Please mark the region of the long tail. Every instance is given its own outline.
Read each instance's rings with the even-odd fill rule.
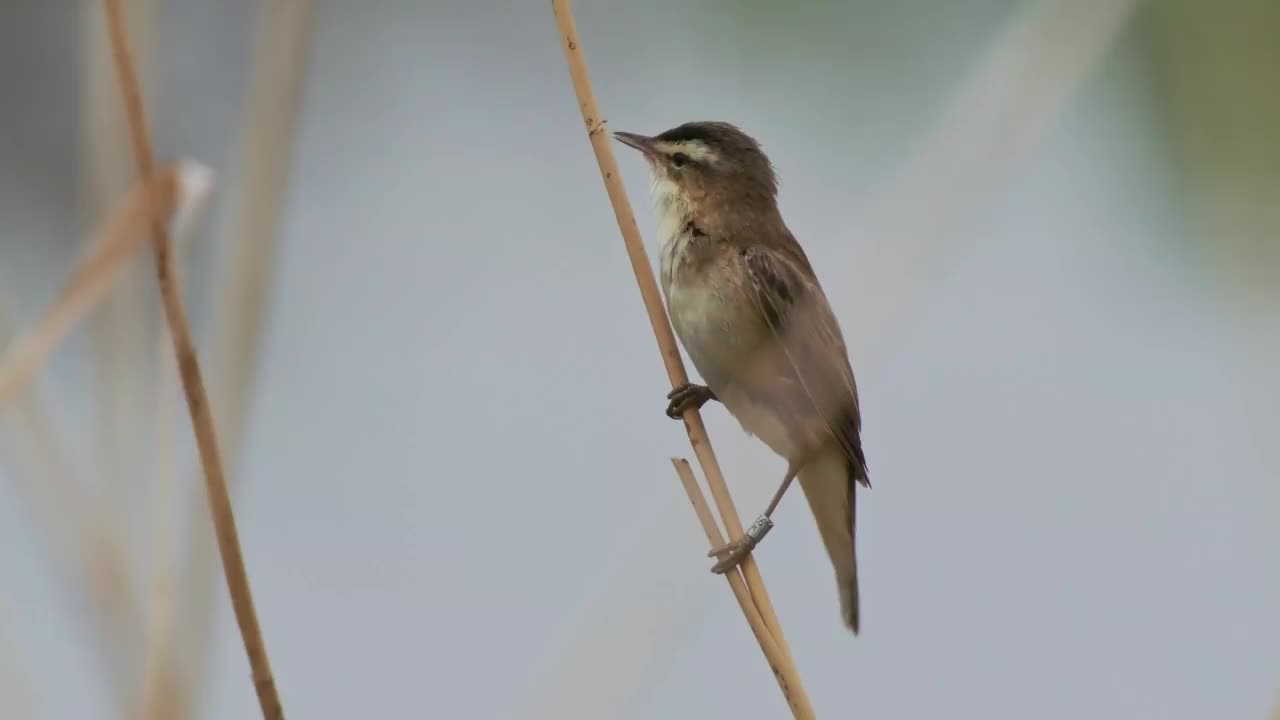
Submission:
[[[849,457],[839,446],[833,445],[811,460],[800,473],[798,479],[814,516],[820,534],[834,568],[844,623],[856,635],[859,630],[859,594],[855,535],[856,513],[855,489],[858,484],[867,484],[865,464]]]

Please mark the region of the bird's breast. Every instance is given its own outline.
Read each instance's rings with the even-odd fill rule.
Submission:
[[[696,275],[688,273],[678,274],[667,291],[669,312],[674,329],[700,376],[747,432],[758,437],[781,456],[790,457],[792,447],[790,436],[783,422],[770,408],[760,405],[748,390],[755,355],[761,348],[761,334],[768,331],[752,309],[751,300],[734,279],[721,272],[710,270]]]
[[[770,408],[760,405],[748,392],[748,374],[753,374],[754,363],[769,331],[745,287],[745,270],[734,262],[734,253],[719,254],[695,244],[701,239],[678,231],[666,236],[661,255],[660,270],[669,316],[676,334],[702,379],[747,432],[759,438],[781,456],[790,457],[793,447],[785,425]]]
[[[685,263],[677,256],[665,287],[669,314],[674,329],[698,371],[710,387],[718,392],[725,389],[745,367],[758,343],[762,326],[752,308],[750,299],[743,291],[740,279],[715,262]]]
[[[752,310],[751,300],[743,290],[743,270],[732,262],[737,256],[719,244],[716,239],[698,229],[691,202],[671,180],[660,180],[655,183],[655,204],[658,216],[658,237],[661,243],[659,269],[661,283],[673,328],[697,370],[709,387],[719,393],[731,382],[738,371],[745,352],[757,341],[763,326]]]

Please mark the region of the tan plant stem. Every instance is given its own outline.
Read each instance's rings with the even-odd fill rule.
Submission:
[[[802,686],[794,664],[787,662],[755,605],[740,572],[725,572],[725,577],[782,690],[795,717],[800,718],[811,718],[815,715],[804,694],[791,692],[791,688]],[[689,497],[699,521],[712,547],[723,545],[725,541],[699,488],[692,469],[687,460],[673,457],[672,462],[677,474]]]
[[[156,369],[158,376],[154,422],[155,447],[151,501],[152,520],[150,542],[152,551],[150,599],[144,656],[142,664],[141,711],[134,711],[147,720],[178,720],[190,714],[190,681],[180,670],[175,631],[175,592],[176,588],[173,515],[176,509],[173,502],[177,461],[176,414],[181,401],[178,392],[179,380],[169,347],[172,340],[166,328],[161,328],[158,340]],[[179,210],[173,224],[176,261],[174,277],[179,288],[184,286],[182,277],[194,229],[207,201],[211,185],[206,181]]]
[[[168,236],[162,216],[152,215],[151,227],[156,273],[165,319],[170,333],[204,475],[209,504],[232,605],[246,651],[263,716],[268,720],[283,720],[284,715],[275,684],[252,596],[203,378],[173,266]],[[147,124],[132,58],[120,0],[104,0],[116,71],[124,99],[135,163],[142,180],[150,179],[155,169]]]
[[[600,116],[568,0],[553,0],[552,5],[571,77],[588,137],[594,151],[632,266],[672,387],[687,383],[688,379],[633,213],[621,181],[604,120]],[[698,411],[690,410],[683,416],[691,444],[706,477],[726,530],[732,537],[741,537],[743,529]],[[766,624],[780,654],[781,665],[794,667],[784,636],[754,559],[749,556],[739,565],[754,604]],[[801,701],[792,706],[809,707],[804,687],[798,683],[782,687],[791,704],[794,695]]]
[[[34,329],[15,338],[0,358],[0,410],[27,383],[36,371],[45,365],[49,356],[61,341],[105,296],[130,253],[142,240],[149,219],[153,212],[167,216],[175,201],[177,179],[174,171],[166,171],[150,183],[154,191],[149,203],[145,185],[139,185],[130,195],[123,210],[113,217],[99,237],[94,240],[82,260],[72,272],[65,286],[43,319]]]
[[[243,476],[238,469],[250,416],[258,362],[277,264],[278,247],[288,190],[291,155],[307,75],[309,50],[315,27],[315,0],[274,0],[260,5],[249,93],[238,136],[238,158],[234,181],[226,185],[233,194],[226,234],[218,241],[223,253],[216,282],[209,375],[211,390],[219,400],[214,416],[228,470],[230,489],[234,498]],[[216,554],[210,532],[190,533],[184,552],[182,594],[179,602],[186,683],[197,694],[211,656],[210,636],[215,624]],[[205,526],[203,502],[192,503],[190,528]],[[198,705],[200,698],[193,696],[185,699]]]
[[[133,666],[141,615],[124,553],[125,539],[113,513],[100,512],[102,503],[82,483],[78,483],[59,433],[31,387],[35,376],[68,333],[110,294],[135,250],[144,242],[152,211],[168,215],[171,208],[184,208],[207,171],[197,164],[185,163],[177,170],[165,170],[148,191],[141,184],[128,193],[121,208],[89,242],[64,287],[35,328],[14,338],[0,357],[0,411],[16,408],[21,421],[13,429],[26,435],[23,440],[5,444],[6,452],[18,466],[14,480],[21,497],[45,532],[59,564],[80,571],[72,574],[92,601],[93,618],[101,635],[101,661],[122,702],[132,683],[129,671]],[[7,319],[0,312],[0,335],[9,335]]]
[[[146,255],[132,252],[121,268],[112,290],[86,322],[89,331],[95,417],[93,440],[96,455],[91,471],[109,491],[96,512],[113,512],[124,533],[124,543],[133,545],[132,525],[124,521],[145,490],[138,481],[145,473],[135,460],[143,455],[143,419],[137,399],[148,395],[144,350],[158,318],[152,303]],[[122,104],[116,89],[110,60],[109,39],[96,2],[80,3],[83,41],[81,48],[82,212],[88,227],[98,227],[123,200],[133,179]],[[143,87],[150,87],[155,78],[156,30],[160,22],[160,0],[125,0],[126,13]]]

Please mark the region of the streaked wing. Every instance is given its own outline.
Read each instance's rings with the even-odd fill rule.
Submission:
[[[795,422],[810,442],[817,441],[819,434],[828,433],[838,442],[856,468],[859,481],[866,484],[866,466],[860,438],[860,415],[855,380],[848,360],[846,346],[836,320],[803,252],[790,236],[781,249],[752,246],[741,249],[740,254],[749,280],[746,289],[772,332],[774,342],[767,343],[752,363],[748,381],[761,397]]]

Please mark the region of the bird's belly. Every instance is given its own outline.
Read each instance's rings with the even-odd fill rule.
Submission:
[[[744,394],[736,391],[731,385],[724,395],[718,394],[725,406],[740,424],[744,431],[758,438],[777,454],[783,457],[792,458],[794,448],[788,428],[768,407],[755,402]]]
[[[784,456],[790,456],[790,441],[785,427],[768,408],[754,401],[742,390],[740,380],[751,367],[753,353],[761,346],[761,333],[768,331],[749,305],[749,298],[739,297],[726,288],[709,283],[675,285],[668,288],[668,305],[673,327],[700,376],[747,432],[757,437],[777,453]]]
[[[672,286],[668,293],[668,305],[673,327],[696,368],[710,387],[718,392],[732,382],[736,371],[745,358],[746,342],[743,336],[749,325],[739,306],[712,285]]]

